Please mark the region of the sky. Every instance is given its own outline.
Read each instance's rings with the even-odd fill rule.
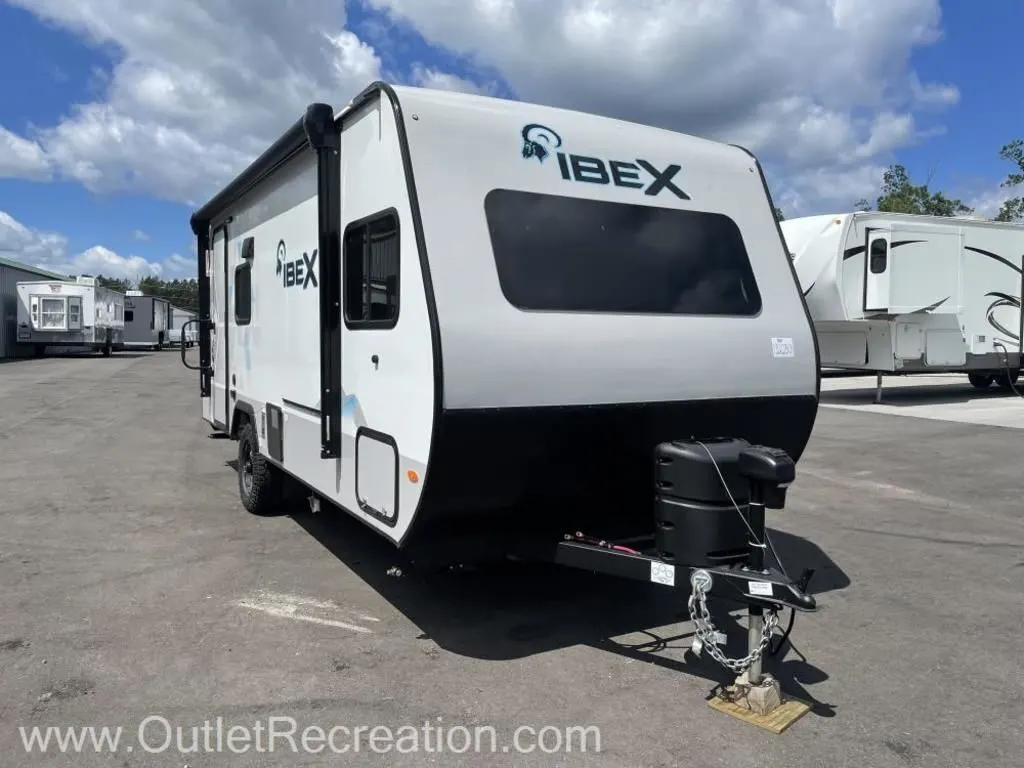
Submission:
[[[902,162],[916,182],[926,181],[991,217],[1009,193],[998,185],[1012,169],[998,157],[1000,146],[1024,135],[1020,78],[1015,48],[1024,20],[1024,3],[1014,0],[662,0],[67,0],[0,0],[0,186],[0,255],[65,273],[173,279],[195,276],[195,254],[188,216],[297,119],[308,102],[341,104],[374,80],[467,91],[583,110],[746,145],[759,155],[776,201],[787,217],[850,210],[859,198],[874,199],[886,165]]]

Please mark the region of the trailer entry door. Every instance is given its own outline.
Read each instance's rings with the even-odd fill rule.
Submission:
[[[885,230],[868,229],[866,237],[864,311],[887,311],[889,306],[891,271],[891,233]]]
[[[214,232],[210,250],[212,258],[210,272],[210,316],[213,326],[211,330],[211,355],[213,371],[209,414],[203,413],[211,423],[227,428],[228,369],[227,348],[227,322],[228,318],[227,273],[228,264],[227,253],[228,244],[226,226],[222,226]]]
[[[81,297],[68,297],[68,330],[80,330],[82,327],[82,301]]]

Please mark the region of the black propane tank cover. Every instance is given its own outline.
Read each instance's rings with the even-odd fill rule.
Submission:
[[[655,450],[655,473],[656,493],[661,496],[715,504],[731,504],[728,494],[723,486],[722,477],[737,504],[745,504],[749,497],[749,481],[739,475],[739,456],[751,443],[740,438],[718,437],[703,439],[678,440],[659,444]]]

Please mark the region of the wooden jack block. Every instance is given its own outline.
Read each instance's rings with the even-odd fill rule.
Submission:
[[[810,710],[810,706],[803,702],[782,695],[778,682],[767,674],[758,686],[752,686],[747,682],[745,674],[738,678],[735,684],[726,688],[721,695],[714,696],[708,703],[711,708],[776,734],[780,734],[787,729]]]

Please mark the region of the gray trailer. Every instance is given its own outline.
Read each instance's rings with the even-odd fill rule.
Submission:
[[[143,295],[140,291],[128,291],[125,300],[124,327],[124,346],[129,347],[142,347],[160,349],[168,342],[168,322],[170,315],[168,300],[156,297]]]

